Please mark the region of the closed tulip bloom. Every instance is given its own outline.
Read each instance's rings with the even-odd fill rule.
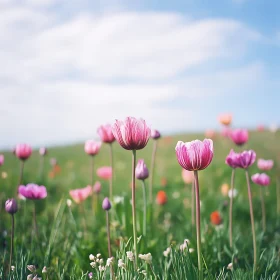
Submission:
[[[232,115],[227,113],[225,114],[223,114],[218,117],[220,123],[227,126],[231,124],[232,120]]]
[[[243,151],[243,152],[239,154],[239,165],[238,167],[246,169],[251,166],[255,162],[256,158],[256,153],[252,150],[248,150],[250,151]]]
[[[158,140],[161,136],[160,132],[157,130],[153,129],[152,131],[151,129],[151,133],[150,137],[156,140],[157,138]]]
[[[109,197],[105,197],[102,203],[102,208],[106,211],[110,210],[111,208],[111,204],[108,198]]]
[[[178,142],[175,149],[176,151],[177,159],[180,165],[185,169],[191,171],[198,170],[202,170],[206,168],[211,162],[213,157],[213,141],[210,139],[204,139],[203,141],[197,140],[185,143],[181,141],[178,141]]]
[[[244,129],[236,129],[231,131],[230,136],[232,140],[235,144],[240,146],[244,144],[248,141],[249,137],[248,131]]]
[[[108,166],[106,166],[98,168],[96,172],[97,174],[101,179],[108,180],[112,177],[112,167]]]
[[[185,169],[182,169],[182,177],[185,184],[190,184],[192,183],[194,179],[193,172]]]
[[[263,173],[261,174],[258,173],[254,174],[251,178],[254,183],[259,185],[262,186],[268,186],[270,183],[270,178],[267,174]]]
[[[70,190],[69,193],[72,199],[78,204],[82,202],[88,198],[92,193],[92,187],[90,186],[86,186],[88,187],[78,189]]]
[[[4,155],[1,154],[0,157],[0,165],[1,167],[4,163]]]
[[[12,198],[13,199],[8,199],[5,203],[5,208],[6,212],[7,212],[13,215],[14,214],[17,212],[18,208],[16,200]]]
[[[240,163],[239,164],[240,159],[240,155],[239,153],[235,153],[233,149],[231,149],[231,150],[227,157],[226,158],[225,163],[230,166],[230,167],[235,168],[239,167]]]
[[[101,147],[102,143],[103,142],[98,142],[93,140],[89,140],[85,142],[85,144],[84,149],[87,154],[93,156],[97,154],[98,154],[99,151]]]
[[[43,199],[47,197],[47,191],[45,186],[38,186],[37,184],[31,183],[25,186],[21,185],[18,190],[19,194],[28,199],[34,200],[38,200]]]
[[[274,164],[273,160],[270,160],[260,159],[257,161],[257,165],[260,170],[262,170],[266,171],[272,169]]]
[[[150,128],[146,125],[146,122],[142,119],[137,119],[133,117],[128,117],[123,121],[116,120],[115,124],[113,126],[112,131],[117,141],[124,149],[129,150],[139,150],[144,148],[147,144],[149,140],[151,132]]]
[[[18,144],[15,149],[15,154],[19,159],[24,160],[28,159],[32,153],[32,148],[27,144]]]
[[[167,196],[165,192],[164,191],[160,191],[157,193],[156,200],[157,204],[162,205],[166,204],[168,199],[167,200]]]
[[[97,194],[99,194],[101,191],[101,184],[98,180],[94,185],[93,188],[93,192]]]
[[[148,178],[149,176],[149,171],[143,159],[139,159],[139,160],[136,166],[135,172],[136,178],[140,180],[144,180]]]
[[[97,131],[102,141],[102,142],[106,143],[110,143],[109,144],[114,142],[115,140],[115,138],[112,132],[112,126],[109,124],[105,125],[103,125],[99,127]]]
[[[39,154],[42,156],[45,156],[47,153],[47,149],[45,147],[41,147],[39,150]]]

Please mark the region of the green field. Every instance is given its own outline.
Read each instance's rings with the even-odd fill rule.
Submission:
[[[102,190],[98,201],[96,214],[92,210],[92,198],[87,199],[82,206],[72,203],[71,207],[67,207],[66,200],[70,198],[69,190],[84,187],[90,183],[90,172],[89,157],[84,152],[83,143],[71,146],[51,147],[45,160],[44,179],[38,177],[40,159],[38,151],[33,151],[31,158],[26,161],[24,173],[24,184],[32,182],[45,185],[48,192],[48,198],[36,202],[39,237],[33,234],[32,215],[34,201],[19,201],[19,210],[15,215],[15,252],[13,264],[16,268],[9,277],[4,273],[7,269],[9,259],[11,218],[4,208],[5,199],[16,197],[20,162],[11,152],[3,152],[6,161],[0,168],[0,172],[7,172],[7,178],[0,177],[0,279],[24,280],[30,273],[25,266],[33,264],[38,268],[38,276],[51,280],[60,279],[88,279],[87,273],[96,271],[90,266],[89,255],[101,253],[105,262],[108,257],[105,212],[101,207],[102,199],[109,194],[107,181],[101,180]],[[267,173],[271,176],[271,183],[265,193],[267,229],[264,234],[261,225],[261,211],[259,195],[259,186],[252,184],[254,209],[258,254],[258,266],[253,276],[253,252],[246,180],[244,170],[238,169],[236,173],[235,188],[239,191],[233,206],[233,226],[234,248],[230,250],[228,238],[228,197],[221,193],[221,184],[230,183],[231,169],[225,163],[225,157],[234,145],[227,139],[217,136],[214,140],[214,158],[209,167],[199,173],[201,197],[202,251],[204,262],[204,279],[280,279],[280,219],[277,213],[276,188],[280,165],[280,133],[260,132],[250,132],[249,142],[243,147],[234,150],[255,149],[258,158],[275,159],[275,167]],[[113,143],[115,173],[113,185],[114,195],[124,197],[123,203],[113,204],[111,211],[111,240],[115,259],[114,268],[117,279],[196,279],[197,267],[195,228],[191,226],[191,186],[185,186],[181,177],[181,167],[176,160],[175,147],[178,140],[187,141],[205,138],[201,133],[194,135],[176,135],[159,139],[154,181],[154,198],[159,190],[167,191],[168,203],[162,206],[155,204],[148,208],[148,221],[147,236],[139,241],[139,254],[151,253],[153,258],[151,267],[140,260],[141,269],[146,271],[147,275],[135,271],[132,264],[126,257],[125,252],[130,250],[132,243],[128,241],[132,235],[131,200],[131,151],[123,150],[118,143]],[[108,146],[103,144],[100,152],[95,158],[94,169],[110,164]],[[137,213],[138,237],[142,231],[142,191],[140,182],[137,182]],[[152,146],[151,140],[146,148],[137,152],[137,158],[144,158],[148,168],[151,160]],[[62,171],[53,178],[48,177],[51,168],[49,161],[53,157],[57,159]],[[214,211],[220,211],[223,221],[222,226],[213,226],[210,221],[210,214]],[[190,253],[178,251],[178,247],[185,239],[189,239],[194,252]],[[128,268],[122,271],[117,264],[122,257]],[[108,268],[103,278],[95,274],[94,279],[110,279]],[[162,254],[171,243],[172,252],[166,257]],[[249,170],[250,174],[259,172],[255,163]],[[41,270],[44,266],[48,267],[48,273],[42,276]],[[226,269],[232,261],[233,271]],[[163,177],[167,183],[162,187]]]

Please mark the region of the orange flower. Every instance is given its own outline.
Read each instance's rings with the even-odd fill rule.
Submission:
[[[166,204],[167,202],[167,196],[165,192],[164,191],[160,191],[157,193],[156,200],[157,204],[162,205]]]
[[[217,211],[215,211],[211,213],[210,218],[212,224],[215,225],[220,225],[222,223],[222,219],[220,213]]]
[[[229,126],[231,124],[232,120],[232,115],[227,113],[225,114],[223,114],[218,117],[220,118],[218,118],[220,123],[224,125]]]
[[[221,188],[221,192],[223,196],[227,197],[228,196],[228,192],[230,188],[228,184],[224,183],[225,184],[222,184]]]

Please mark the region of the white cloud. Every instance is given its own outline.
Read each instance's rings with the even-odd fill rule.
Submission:
[[[235,88],[235,84],[252,85],[252,70],[257,75],[262,76],[262,65],[258,63],[222,73],[186,76],[185,71],[197,67],[203,67],[209,62],[218,60],[229,61],[244,56],[251,42],[259,41],[262,36],[237,21],[225,19],[192,20],[175,13],[144,12],[94,13],[77,13],[65,19],[53,10],[43,8],[53,5],[54,1],[44,0],[38,9],[34,0],[28,0],[22,5],[8,5],[1,11],[0,24],[0,58],[2,66],[0,70],[1,114],[5,121],[0,123],[4,145],[13,144],[19,141],[27,141],[33,144],[51,143],[86,138],[94,134],[99,124],[129,115],[142,116],[153,126],[165,130],[172,125],[172,131],[190,127],[186,120],[192,119],[192,110],[176,110],[167,104],[184,96],[202,96],[208,94],[222,94]]]

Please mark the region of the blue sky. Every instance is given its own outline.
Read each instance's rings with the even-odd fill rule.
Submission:
[[[1,147],[10,147],[20,142],[26,142],[36,146],[69,143],[96,137],[96,129],[100,124],[112,123],[114,119],[132,115],[146,119],[149,124],[167,134],[185,131],[202,131],[208,128],[219,129],[217,115],[224,112],[233,113],[233,127],[255,128],[258,124],[270,125],[275,124],[280,125],[280,117],[278,113],[280,84],[279,78],[280,66],[280,22],[279,15],[280,3],[252,0],[197,1],[193,0],[182,1],[74,0],[0,0],[0,57],[2,65],[0,72],[0,90],[1,104],[0,113]]]

